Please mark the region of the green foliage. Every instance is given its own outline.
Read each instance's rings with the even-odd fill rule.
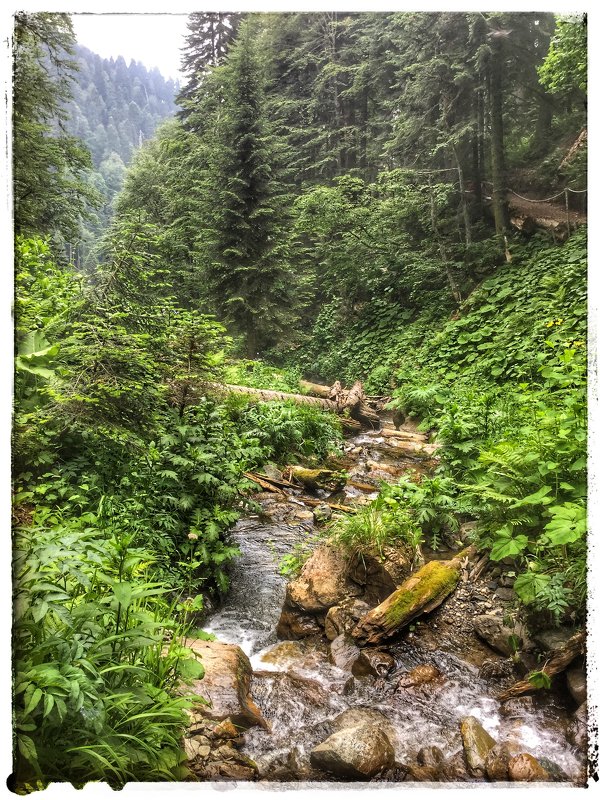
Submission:
[[[226,367],[224,373],[224,379],[226,383],[264,389],[294,393],[300,393],[299,381],[302,376],[297,368],[284,369],[275,367],[262,361],[242,360],[236,360]]]
[[[173,606],[167,599],[168,586],[153,579],[154,556],[148,550],[133,547],[132,539],[117,528],[106,527],[91,513],[84,520],[63,522],[55,512],[39,511],[32,524],[17,530],[14,554],[15,679],[14,684],[16,740],[15,773],[18,786],[69,780],[79,786],[89,780],[105,780],[118,789],[128,780],[174,780],[186,777],[180,741],[191,699],[178,693],[181,682],[202,677],[203,669],[192,652],[180,644],[184,629],[174,621]]]
[[[416,557],[423,534],[413,509],[406,504],[401,494],[395,491],[395,487],[382,484],[379,496],[368,505],[361,508],[354,514],[349,514],[332,523],[329,530],[332,541],[353,552],[364,553],[375,552],[384,558],[386,548],[404,546],[408,548],[412,558]]]
[[[587,92],[587,16],[582,17],[558,17],[556,25],[556,30],[551,42],[549,51],[544,61],[538,70],[541,83],[552,94],[577,92],[583,95]]]

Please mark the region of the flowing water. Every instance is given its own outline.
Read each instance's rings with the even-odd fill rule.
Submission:
[[[521,751],[556,762],[572,782],[582,780],[583,758],[565,739],[565,725],[570,713],[561,701],[536,699],[535,713],[528,713],[513,721],[501,716],[499,703],[492,696],[498,689],[478,676],[478,667],[441,636],[433,648],[413,634],[389,647],[397,666],[387,678],[357,678],[328,662],[328,644],[325,638],[278,643],[275,631],[283,603],[287,579],[278,574],[280,560],[313,533],[311,516],[300,503],[274,503],[275,517],[285,521],[264,521],[257,517],[246,518],[236,525],[232,534],[242,553],[232,567],[230,592],[223,606],[211,617],[206,629],[223,641],[240,645],[250,658],[254,671],[252,696],[271,726],[270,732],[256,727],[245,733],[243,751],[258,764],[261,778],[268,780],[332,780],[327,776],[310,768],[309,751],[333,732],[335,718],[348,709],[360,707],[383,712],[392,725],[389,734],[399,764],[414,763],[418,750],[425,745],[437,745],[447,758],[461,751],[460,720],[469,714],[476,717],[496,740],[511,742]],[[416,464],[386,455],[386,440],[375,432],[358,435],[345,446],[355,462],[349,470],[351,477],[362,480],[390,475],[390,469],[403,471]],[[421,664],[433,664],[444,676],[443,680],[407,689],[397,687],[397,676]],[[348,495],[366,494],[348,487]]]

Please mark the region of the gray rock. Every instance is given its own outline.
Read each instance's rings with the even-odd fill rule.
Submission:
[[[538,762],[543,769],[547,772],[552,780],[558,782],[562,782],[569,781],[569,778],[562,768],[554,762],[544,757],[539,757]]]
[[[586,675],[585,670],[581,667],[572,667],[566,671],[566,679],[568,688],[571,695],[577,704],[580,705],[586,701],[587,697]]]
[[[568,642],[568,640],[578,631],[571,627],[564,626],[559,628],[552,628],[536,632],[532,637],[535,643],[544,651],[552,651],[558,649]]]
[[[371,778],[383,770],[392,768],[395,761],[394,750],[386,734],[380,728],[367,724],[349,728],[345,728],[333,734],[311,751],[310,762],[315,767],[330,773],[337,777],[352,780],[363,780]]]
[[[353,728],[362,725],[369,725],[382,729],[391,740],[393,737],[393,727],[386,715],[379,710],[364,706],[357,706],[348,709],[336,717],[332,722],[334,733],[347,728]]]
[[[485,761],[489,752],[496,744],[495,740],[491,737],[476,718],[472,716],[468,716],[461,721],[460,729],[463,742],[464,755],[470,772],[477,777],[482,777],[485,772]]]
[[[476,634],[495,650],[506,656],[511,656],[515,651],[513,644],[517,644],[517,649],[528,650],[532,647],[526,628],[518,622],[512,627],[505,625],[502,615],[490,614],[483,614],[473,618],[473,624]]]
[[[354,664],[360,656],[360,650],[352,638],[345,634],[341,634],[331,642],[330,647],[329,660],[337,667],[345,671],[351,671]]]
[[[498,600],[505,601],[511,601],[515,600],[516,596],[515,591],[511,588],[503,587],[499,587],[495,592],[495,596]]]

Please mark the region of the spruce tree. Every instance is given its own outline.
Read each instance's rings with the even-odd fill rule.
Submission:
[[[266,112],[265,81],[251,25],[245,24],[225,66],[216,70],[213,76],[217,91],[221,91],[223,100],[214,118],[214,135],[208,156],[206,201],[208,205],[206,238],[202,246],[206,282],[209,296],[219,316],[230,325],[234,333],[245,336],[247,356],[253,357],[275,343],[279,335],[289,323],[290,291],[290,275],[284,230],[283,208],[285,200],[278,174],[277,156]]]

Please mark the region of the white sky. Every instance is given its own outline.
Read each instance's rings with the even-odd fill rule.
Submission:
[[[125,13],[121,14],[79,13],[71,16],[78,43],[105,58],[123,56],[128,64],[132,58],[142,63],[148,70],[156,66],[164,77],[182,81],[182,76],[179,71],[181,52],[187,28],[187,14],[152,13],[146,14]]]

